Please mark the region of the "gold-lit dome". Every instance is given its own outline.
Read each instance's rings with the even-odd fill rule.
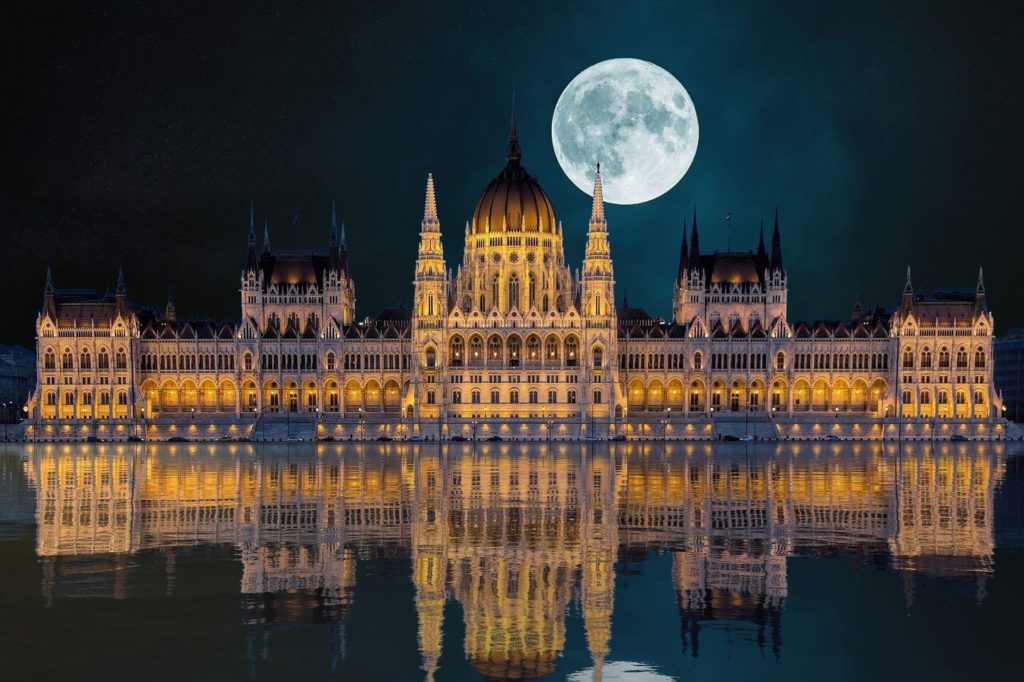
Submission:
[[[518,231],[548,233],[555,233],[556,225],[552,204],[536,179],[530,175],[521,164],[521,154],[513,120],[508,146],[506,166],[486,187],[476,205],[471,222],[472,234],[484,234],[488,232]]]

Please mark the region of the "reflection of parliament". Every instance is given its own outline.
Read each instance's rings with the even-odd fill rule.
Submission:
[[[41,560],[43,595],[50,600],[87,595],[150,599],[155,585],[143,579],[141,566],[166,564],[166,587],[158,580],[156,590],[174,591],[176,563],[190,560],[190,545],[234,546],[241,563],[242,618],[250,641],[265,642],[279,628],[318,624],[332,627],[331,657],[345,657],[346,622],[395,602],[358,593],[359,563],[381,559],[410,561],[422,665],[430,678],[446,651],[462,656],[487,679],[528,679],[554,672],[572,634],[566,618],[576,611],[596,672],[615,649],[612,634],[617,575],[659,572],[646,564],[667,553],[672,567],[664,579],[664,597],[675,601],[681,623],[681,649],[691,657],[721,638],[781,654],[789,556],[846,556],[866,562],[881,556],[904,580],[889,596],[912,606],[917,574],[964,582],[972,599],[983,600],[994,557],[993,503],[1004,469],[1001,444],[975,443],[718,445],[682,443],[605,445],[537,444],[428,445],[324,444],[293,447],[238,445],[29,445],[26,470],[37,496],[37,552]],[[461,642],[442,635],[453,630],[448,600],[459,603],[465,630]],[[391,633],[391,646],[413,645],[400,632]]]
[[[163,311],[131,306],[121,275],[114,294],[55,288],[49,274],[37,327],[38,389],[29,402],[29,439],[121,438],[313,437],[342,439],[379,437],[471,438],[708,438],[740,433],[763,438],[1002,437],[1001,402],[991,383],[993,323],[980,271],[975,289],[923,296],[913,290],[909,268],[900,302],[894,311],[854,309],[849,321],[792,322],[787,315],[788,284],[777,214],[768,246],[763,231],[755,252],[702,252],[696,214],[682,239],[670,321],[615,302],[614,276],[599,172],[596,176],[583,265],[574,275],[564,259],[562,226],[540,184],[524,169],[514,124],[503,169],[486,187],[466,225],[463,261],[455,273],[445,265],[433,178],[428,175],[411,309],[394,308],[374,318],[358,319],[345,236],[332,215],[327,253],[274,250],[265,226],[262,249],[250,214],[247,259],[240,279],[241,319],[237,324],[178,319],[171,301]]]

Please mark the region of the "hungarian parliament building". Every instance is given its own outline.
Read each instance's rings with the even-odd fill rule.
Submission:
[[[853,308],[850,319],[807,322],[788,318],[788,286],[778,216],[767,244],[763,229],[755,251],[702,252],[696,214],[684,229],[668,319],[616,302],[613,263],[598,167],[582,267],[574,272],[565,261],[563,229],[545,192],[524,167],[513,122],[504,167],[484,189],[465,228],[462,262],[454,271],[446,265],[432,174],[427,177],[411,308],[395,307],[375,317],[358,317],[344,231],[332,214],[327,252],[273,249],[265,226],[261,246],[250,210],[247,252],[240,278],[241,317],[235,322],[179,319],[170,300],[163,310],[132,305],[120,271],[114,293],[56,287],[49,271],[37,324],[37,388],[26,404],[28,439],[245,438],[272,440],[306,434],[328,439],[397,438],[429,439],[718,438],[737,433],[756,438],[1002,438],[1001,401],[992,384],[993,323],[980,270],[974,289],[945,290],[927,297],[915,291],[909,269],[895,310]]]

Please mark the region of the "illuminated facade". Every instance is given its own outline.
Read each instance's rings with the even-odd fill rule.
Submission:
[[[216,437],[288,438],[293,432],[345,440],[379,436],[545,438],[710,438],[738,430],[762,438],[852,437],[1001,438],[1001,402],[992,385],[993,322],[980,272],[973,291],[915,295],[908,269],[902,300],[894,312],[855,309],[850,321],[799,322],[787,318],[788,283],[777,214],[768,247],[762,232],[756,252],[702,252],[696,214],[684,235],[673,285],[673,311],[668,321],[615,302],[615,281],[598,168],[582,268],[573,273],[565,259],[562,226],[539,182],[524,169],[514,121],[503,170],[487,185],[465,227],[463,260],[454,273],[445,263],[433,176],[428,174],[411,309],[397,308],[359,321],[344,231],[332,213],[327,253],[272,250],[267,226],[258,249],[254,217],[250,215],[246,263],[240,279],[241,320],[228,323],[178,320],[172,301],[161,311],[131,307],[122,275],[113,294],[55,288],[48,273],[43,308],[37,320],[38,388],[28,402],[30,439]],[[190,421],[187,433],[174,430],[183,419]]]
[[[345,620],[357,596],[356,563],[377,557],[410,561],[422,667],[432,679],[445,648],[461,648],[470,665],[485,677],[527,679],[553,672],[566,645],[568,607],[578,602],[583,633],[596,670],[611,653],[616,563],[622,555],[641,558],[654,549],[672,554],[671,584],[664,591],[679,604],[684,649],[697,656],[703,625],[712,621],[754,624],[759,645],[778,653],[782,646],[788,557],[837,552],[884,556],[912,582],[917,573],[976,579],[979,601],[994,567],[994,494],[1005,473],[1001,444],[894,444],[782,444],[748,449],[700,444],[405,446],[321,445],[281,454],[244,445],[29,446],[26,472],[36,492],[37,546],[49,600],[80,590],[105,595],[97,581],[75,582],[91,571],[111,577],[110,594],[121,599],[132,595],[133,552],[160,551],[167,556],[168,590],[172,589],[175,550],[195,545],[231,546],[241,561],[242,621],[257,630],[298,623],[332,623],[332,655],[344,656]],[[451,599],[462,607],[463,641],[444,641],[445,606]]]

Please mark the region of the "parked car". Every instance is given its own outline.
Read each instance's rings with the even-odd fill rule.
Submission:
[[[422,436],[418,434],[412,434],[407,437],[407,441],[412,442],[421,442],[422,440]]]
[[[739,437],[739,441],[744,442],[752,442],[754,441],[754,437],[752,435],[746,434],[744,435]]]
[[[382,442],[390,442],[394,440],[392,437],[385,435],[379,435],[376,440]]]
[[[167,442],[176,443],[189,442],[186,438],[179,436],[172,436],[167,439]]]
[[[959,434],[953,434],[951,437],[951,441],[964,442],[969,441],[969,438],[963,435]]]
[[[609,440],[618,442],[622,442],[627,440],[626,436],[623,434],[619,434],[612,436]]]
[[[740,437],[732,434],[724,434],[720,437],[722,441],[733,442],[738,442],[740,439]]]
[[[499,442],[503,440],[502,436],[497,435],[493,435],[485,439],[489,442]]]
[[[459,435],[454,435],[450,437],[450,441],[453,442],[467,442],[468,440],[465,436]]]

